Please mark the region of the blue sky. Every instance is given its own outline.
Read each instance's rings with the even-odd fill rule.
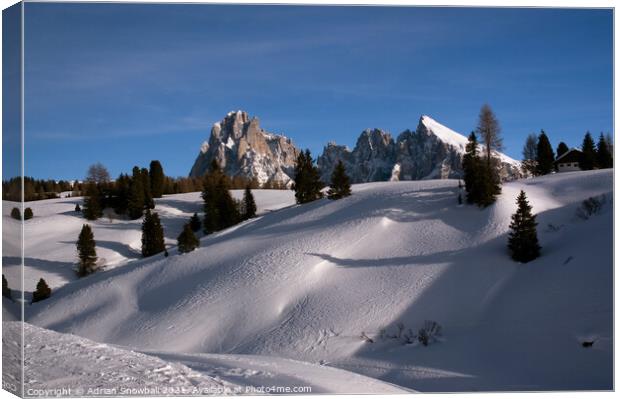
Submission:
[[[260,118],[263,129],[291,137],[298,146],[310,148],[315,158],[330,139],[352,147],[363,128],[380,127],[397,136],[402,130],[416,128],[420,115],[427,114],[463,135],[474,129],[481,104],[489,102],[501,122],[507,155],[520,159],[525,135],[545,129],[555,147],[561,139],[571,146],[579,145],[586,129],[596,134],[612,131],[612,14],[611,10],[337,7],[97,4],[56,4],[26,3],[25,116],[26,174],[41,178],[82,178],[89,164],[101,160],[115,177],[135,165],[147,166],[151,159],[161,159],[167,175],[188,175],[202,141],[209,137],[211,125],[231,110],[242,109]]]

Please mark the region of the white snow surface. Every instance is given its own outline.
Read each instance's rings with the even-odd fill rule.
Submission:
[[[3,326],[4,358],[5,369],[2,375],[11,386],[20,386],[21,335],[24,334],[25,348],[24,387],[29,396],[56,396],[55,392],[67,392],[59,396],[159,396],[176,395],[191,396],[198,395],[255,394],[270,393],[261,389],[303,389],[302,393],[404,393],[408,391],[387,383],[350,372],[320,365],[263,356],[241,355],[201,355],[158,353],[142,353],[130,349],[96,342],[70,334],[62,334],[21,322],[4,322]]]
[[[485,209],[457,205],[458,188],[455,180],[383,182],[353,185],[353,196],[335,202],[325,199],[308,204],[286,207],[201,239],[201,248],[189,254],[138,259],[139,222],[115,222],[108,226],[105,217],[94,226],[99,254],[118,266],[76,281],[63,275],[50,299],[26,307],[27,320],[38,326],[144,352],[190,354],[172,358],[192,359],[208,353],[268,356],[324,364],[348,370],[419,391],[532,390],[612,389],[613,377],[612,325],[613,263],[612,170],[557,174],[504,184],[497,203]],[[46,272],[48,262],[66,262],[83,221],[68,213],[75,199],[31,203],[39,226],[28,239],[26,256],[45,261],[33,264],[31,271]],[[520,189],[524,189],[538,217],[542,257],[526,264],[512,262],[506,248],[508,225]],[[187,218],[200,207],[198,194],[187,194],[185,199],[172,197],[157,201],[170,244]],[[380,337],[381,329],[396,335],[398,322],[415,333],[429,319],[444,326],[441,341],[427,346],[402,344],[402,340]],[[292,202],[292,197],[282,198],[283,191],[255,191],[260,209],[280,208]],[[584,198],[604,195],[602,212],[584,220],[574,216]],[[375,341],[371,344],[360,338],[363,333]],[[594,340],[593,346],[585,349],[581,343]]]

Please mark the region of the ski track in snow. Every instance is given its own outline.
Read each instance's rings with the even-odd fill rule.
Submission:
[[[108,270],[80,280],[57,278],[52,299],[26,307],[27,321],[41,327],[164,356],[184,353],[184,359],[213,353],[278,357],[334,366],[420,391],[526,390],[567,389],[611,389],[612,385],[612,170],[558,174],[506,183],[496,204],[486,209],[457,205],[458,188],[455,180],[384,182],[353,185],[353,196],[337,201],[321,200],[300,206],[293,205],[292,192],[256,190],[256,199],[263,216],[202,239],[200,249],[182,256],[171,250],[168,259],[158,256],[144,260],[128,257]],[[59,234],[40,228],[74,206],[65,199],[32,203],[40,237],[27,248],[26,257],[68,263],[82,220],[76,218],[69,237],[69,222]],[[538,218],[542,257],[523,266],[510,260],[506,248],[508,225],[520,189],[525,190]],[[156,200],[164,215],[164,226],[169,241],[192,213],[201,209],[199,195],[194,193]],[[427,319],[438,321],[444,328],[443,340],[427,347],[379,339],[379,330],[395,331],[398,321],[416,332]],[[139,237],[139,223],[119,223],[124,233],[115,235],[117,252],[99,254],[113,260]],[[583,221],[574,215],[578,206],[585,198],[606,194],[602,213]],[[106,219],[95,224],[95,238],[106,241]],[[48,268],[26,268],[31,284]],[[579,342],[596,336],[596,345],[586,350]],[[4,222],[9,223],[10,206],[4,205]],[[375,340],[373,345],[361,340],[362,332]],[[46,239],[55,245],[47,249]]]

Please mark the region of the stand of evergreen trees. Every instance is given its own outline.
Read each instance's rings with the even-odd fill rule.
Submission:
[[[46,199],[57,198],[61,192],[72,191],[74,186],[69,181],[61,180],[57,181],[51,180],[36,179],[26,176],[24,179],[24,199],[26,202]],[[21,201],[22,193],[22,185],[20,177],[14,177],[7,180],[3,180],[2,187],[2,199],[5,200],[17,202]]]
[[[486,207],[494,203],[497,197],[501,192],[501,184],[500,180],[498,160],[494,156],[494,152],[502,150],[502,142],[499,123],[489,105],[484,104],[480,111],[478,125],[475,132],[471,132],[468,138],[468,143],[466,146],[466,152],[463,158],[463,166],[465,187],[467,194],[467,202],[471,204],[475,204],[481,207]],[[479,150],[478,137],[476,131],[482,140],[483,153],[481,157],[478,152]]]
[[[471,132],[462,162],[464,174],[463,178],[466,192],[466,199],[469,204],[475,204],[481,207],[486,207],[494,203],[498,194],[501,192],[499,177],[495,161],[488,162],[481,157],[478,152],[479,146],[475,132]]]
[[[227,228],[241,221],[241,216],[238,205],[232,197],[230,193],[230,178],[223,173],[215,159],[211,165],[209,172],[205,175],[202,196],[204,203],[204,214],[203,229],[206,234],[208,234]]]
[[[606,137],[601,133],[597,144],[596,153],[596,166],[601,169],[612,168],[613,166],[613,151],[610,139]]]
[[[532,208],[527,199],[525,192],[522,189],[517,199],[518,210],[512,216],[511,220],[508,245],[512,258],[519,262],[526,263],[535,259],[540,256],[540,252],[541,248],[538,241],[536,228],[537,224],[535,215],[531,212]]]
[[[320,173],[318,169],[314,164],[310,151],[306,149],[305,151],[301,151],[297,158],[295,168],[295,173],[293,189],[295,191],[296,203],[301,204],[313,201],[323,197],[321,190],[323,188],[323,184],[320,179]]]

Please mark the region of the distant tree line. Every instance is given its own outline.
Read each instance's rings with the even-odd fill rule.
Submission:
[[[523,157],[522,165],[524,172],[534,176],[545,175],[557,170],[554,161],[570,150],[566,143],[560,142],[557,147],[555,153],[546,133],[542,129],[539,135],[533,134],[528,135],[522,151]],[[586,132],[583,139],[581,147],[582,155],[579,164],[580,169],[585,170],[613,168],[613,144],[611,136],[601,133],[597,143],[595,144],[590,132]]]
[[[29,177],[24,177],[24,201],[30,201],[41,200],[54,198],[58,198],[60,193],[73,190],[73,186],[70,181],[60,180],[61,181],[36,179]],[[15,177],[8,180],[4,180],[2,184],[3,194],[3,200],[13,201],[17,202],[21,201],[21,177]]]

